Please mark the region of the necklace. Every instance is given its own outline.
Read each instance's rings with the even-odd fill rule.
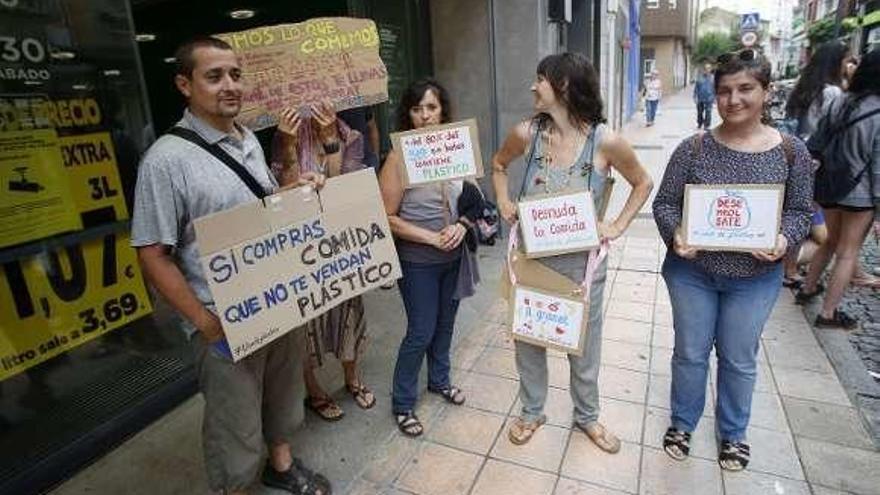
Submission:
[[[546,147],[542,156],[540,168],[543,168],[543,188],[545,193],[549,193],[567,190],[571,184],[571,180],[577,168],[577,163],[580,156],[576,156],[560,179],[557,174],[554,179],[553,155],[550,151],[553,145],[553,133],[549,128],[546,132]],[[586,136],[584,142],[580,145],[581,153],[586,145]],[[587,165],[585,163],[584,170],[582,175],[586,175],[586,169]]]

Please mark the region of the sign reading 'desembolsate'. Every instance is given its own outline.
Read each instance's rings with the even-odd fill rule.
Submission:
[[[200,218],[194,222],[203,266],[233,359],[237,361],[291,330],[320,315],[348,299],[399,278],[401,274],[397,255],[374,172],[370,169],[330,178],[318,193],[307,187],[290,190],[219,213]]]
[[[581,190],[570,192],[533,196],[519,202],[518,206],[521,229],[525,246],[526,255],[531,258],[535,258],[588,250],[599,247],[599,237],[593,200],[589,190]]]
[[[277,124],[278,113],[285,107],[297,108],[303,105],[329,99],[338,111],[382,102],[388,100],[386,67],[379,55],[379,38],[375,24],[371,19],[339,18],[315,18],[301,23],[266,26],[238,32],[214,35],[229,43],[236,52],[242,65],[244,86],[243,105],[237,120],[253,129],[258,130]]]
[[[557,349],[572,354],[583,355],[585,329],[584,308],[584,301],[524,286],[514,286],[511,308],[512,334],[513,338],[544,347]]]
[[[406,188],[430,183],[482,176],[483,172],[476,119],[468,120],[391,134],[393,148],[402,154],[402,178]]]
[[[748,251],[758,249],[771,249],[775,247],[780,226],[784,192],[784,186],[777,184],[748,184],[702,185],[688,184],[685,189],[683,222],[685,242],[688,246],[706,250],[735,251]]]

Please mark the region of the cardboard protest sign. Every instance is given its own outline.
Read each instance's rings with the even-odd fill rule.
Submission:
[[[683,232],[686,244],[703,250],[748,251],[756,249],[771,249],[775,247],[780,228],[784,191],[784,186],[777,184],[748,184],[702,185],[687,184],[685,189],[683,221]]]
[[[556,349],[580,356],[583,352],[586,323],[583,299],[571,298],[521,285],[516,285],[510,305],[513,338],[544,347]]]
[[[585,190],[571,192],[531,196],[518,203],[520,225],[525,247],[526,255],[531,258],[535,258],[588,250],[599,247],[599,236],[593,200],[590,192]]]
[[[242,109],[238,117],[238,121],[256,131],[277,124],[279,111],[288,106],[295,108],[327,98],[334,103],[337,111],[382,102],[388,100],[386,68],[379,55],[379,38],[375,24],[371,19],[339,18],[316,18],[300,23],[269,26],[237,32],[214,35],[229,43],[237,53],[243,70],[244,93]]]
[[[483,176],[483,170],[476,119],[468,120],[398,133],[393,133],[391,137],[394,150],[402,155],[402,171],[401,175],[405,188],[436,182]]]
[[[203,266],[233,359],[237,361],[284,334],[347,300],[400,277],[401,271],[374,171],[363,170],[329,179],[319,194],[308,188],[293,189],[219,213],[200,218],[194,222]]]

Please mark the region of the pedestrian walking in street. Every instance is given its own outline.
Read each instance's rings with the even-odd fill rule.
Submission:
[[[694,93],[693,97],[697,107],[697,128],[707,130],[711,127],[712,110],[715,104],[714,81],[712,75],[712,64],[706,63],[696,81],[694,88]]]
[[[288,108],[281,112],[281,121],[273,139],[272,171],[279,182],[285,182],[285,174],[296,176],[308,171],[333,177],[365,168],[363,137],[361,133],[348,127],[337,115],[329,101],[299,109]],[[377,403],[374,394],[364,385],[357,368],[357,360],[363,353],[367,338],[363,299],[357,295],[306,323],[304,331],[308,356],[303,365],[303,373],[307,396],[304,405],[324,420],[335,421],[345,416],[343,410],[321,386],[315,375],[315,370],[324,365],[326,354],[331,354],[342,364],[346,389],[360,408],[370,409]]]
[[[408,188],[404,190],[400,174],[401,154],[392,152],[388,156],[380,174],[380,183],[390,226],[395,238],[403,276],[398,282],[407,317],[407,329],[399,349],[393,377],[392,410],[398,427],[403,434],[414,437],[422,434],[425,428],[415,413],[418,391],[419,376],[423,360],[427,357],[428,371],[428,391],[437,394],[453,405],[462,405],[465,401],[465,393],[450,381],[450,351],[456,315],[462,298],[472,295],[477,279],[475,257],[465,241],[473,222],[459,211],[459,200],[466,188],[464,181],[458,180]],[[426,79],[411,84],[403,93],[397,112],[398,130],[407,131],[450,122],[451,108],[447,91],[434,80]]]
[[[492,159],[494,185],[501,214],[512,225],[516,220],[516,205],[509,197],[508,168],[519,156],[526,155],[524,175],[517,199],[535,195],[582,189],[590,190],[599,212],[611,169],[619,172],[632,188],[622,211],[614,221],[599,223],[599,233],[603,242],[613,241],[624,232],[648,197],[653,186],[650,176],[640,164],[629,143],[609,129],[605,122],[597,75],[591,63],[582,54],[564,53],[546,57],[538,64],[536,79],[531,88],[534,98],[535,116],[513,127],[502,146]],[[574,407],[574,423],[602,450],[613,454],[620,450],[620,440],[599,421],[598,377],[600,366],[603,317],[602,312],[607,263],[602,261],[591,280],[589,308],[588,336],[583,356],[570,355],[570,392]],[[508,431],[509,439],[515,444],[526,444],[546,419],[543,412],[547,396],[548,374],[546,348],[516,340],[515,344],[516,364],[520,379],[521,412]],[[580,252],[540,258],[541,263],[578,284],[582,283],[589,252]]]
[[[662,83],[659,77],[659,70],[653,69],[647,76],[644,82],[643,94],[645,99],[646,107],[646,124],[648,127],[653,126],[656,115],[662,94]]]
[[[827,116],[821,120],[818,127],[808,143],[808,147],[821,164],[816,177],[815,199],[824,209],[829,235],[828,242],[822,245],[816,254],[796,300],[803,305],[823,291],[819,278],[833,257],[834,265],[822,307],[815,321],[816,326],[851,329],[858,327],[856,319],[839,309],[843,294],[858,267],[858,255],[873,223],[875,234],[879,233],[880,193],[880,52],[874,51],[865,56],[855,73],[846,95],[832,103]]]
[[[786,103],[786,118],[796,120],[796,135],[806,141],[815,130],[820,118],[826,114],[831,103],[843,93],[846,67],[851,58],[849,49],[844,43],[837,41],[830,41],[819,46],[813,54],[809,61],[803,68],[800,76]]]
[[[746,468],[751,455],[746,436],[756,375],[756,359],[760,336],[781,289],[782,267],[780,261],[788,247],[800,244],[808,233],[810,224],[812,185],[811,160],[804,143],[761,122],[770,83],[770,65],[755,51],[745,50],[720,56],[714,77],[717,107],[723,122],[710,132],[697,134],[681,143],[671,157],[653,205],[655,221],[662,238],[669,248],[662,269],[672,307],[675,338],[671,367],[671,424],[662,440],[665,452],[676,460],[684,460],[690,452],[690,440],[703,412],[710,352],[715,346],[718,362],[715,416],[720,443],[718,462],[723,469],[738,471]],[[785,192],[780,231],[774,250],[748,252],[702,251],[684,244],[681,230],[685,185],[691,184],[783,184]]]
[[[187,100],[187,109],[173,131],[157,140],[146,153],[139,168],[132,222],[132,240],[145,276],[171,305],[183,316],[183,327],[192,348],[199,385],[205,400],[202,430],[205,466],[211,490],[232,494],[247,493],[262,471],[263,484],[297,494],[326,495],[332,493],[328,479],[307,469],[300,460],[292,457],[290,441],[295,425],[295,378],[298,372],[295,354],[300,346],[296,331],[290,331],[237,362],[232,361],[200,261],[193,223],[195,219],[256,200],[278,189],[279,183],[273,178],[255,134],[234,121],[242,107],[242,69],[234,51],[227,43],[215,38],[205,37],[183,44],[176,52],[176,87]],[[282,188],[303,185],[321,187],[324,176],[309,172],[301,174],[283,174]],[[268,445],[269,461],[262,469],[264,445]]]

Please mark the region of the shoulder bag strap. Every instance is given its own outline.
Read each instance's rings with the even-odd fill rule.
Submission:
[[[536,151],[537,139],[538,141],[541,130],[540,121],[536,120],[534,121],[535,131],[531,142],[531,146],[527,157],[521,187],[518,196],[518,200],[522,198],[524,194],[527,183],[529,170]]]
[[[199,146],[223,163],[240,178],[256,197],[262,200],[268,195],[265,190],[247,169],[226,152],[217,144],[210,144],[206,141],[195,131],[178,126],[173,126],[167,133],[186,140]]]

